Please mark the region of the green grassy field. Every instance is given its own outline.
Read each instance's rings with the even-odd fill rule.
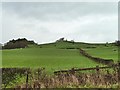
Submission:
[[[0,49],[0,62],[2,62],[2,51]],[[2,63],[0,63],[0,67],[2,67]]]
[[[113,59],[116,63],[118,60],[118,47],[114,45],[110,44],[111,45],[107,46],[104,44],[96,44],[78,43],[74,43],[74,44],[70,42],[56,42],[58,43],[53,43],[38,45],[30,45],[26,48],[22,49],[9,49],[1,50],[0,52],[2,56],[2,67],[7,68],[20,68],[24,67],[27,68],[31,68],[32,75],[34,75],[31,77],[38,78],[35,76],[39,75],[35,72],[37,72],[38,68],[44,67],[47,75],[53,75],[53,72],[59,70],[70,69],[74,67],[75,68],[83,68],[96,67],[97,65],[101,66],[105,66],[103,64],[97,63],[81,55],[79,49],[81,48],[85,50],[88,53],[93,56],[106,59]],[[8,88],[14,87],[17,85],[21,85],[21,87],[26,80],[26,76],[23,76],[21,77],[18,75],[15,80],[10,79],[8,84],[7,85]],[[90,71],[80,71],[83,73],[95,73],[97,72],[92,70]],[[12,74],[8,73],[8,75],[6,72],[6,75],[10,76]],[[111,73],[114,70],[110,69],[109,69]],[[7,81],[9,80],[5,79],[7,83]],[[92,85],[91,87],[93,87]]]
[[[118,60],[118,50],[116,46],[112,45],[111,45],[107,47],[103,44],[92,44],[78,43],[74,43],[74,44],[70,42],[59,42],[55,43],[46,44],[38,45],[31,45],[27,48],[23,49],[19,49],[5,50],[2,51],[2,67],[29,67],[33,68],[44,67],[47,69],[45,70],[52,71],[64,69],[69,69],[74,67],[78,68],[93,67],[97,65],[101,65],[83,56],[79,53],[79,49],[77,48],[82,48],[86,50],[87,52],[93,56],[100,57],[100,58],[113,59],[116,61]],[[73,49],[68,49],[71,48]]]
[[[118,60],[118,47],[114,46],[111,46],[107,47],[102,47],[92,48],[86,49],[88,48],[83,49],[85,50],[91,55],[93,56],[102,58],[107,59],[113,59],[116,63]]]
[[[3,64],[2,62],[3,67],[30,67],[34,68],[41,67],[45,67],[47,71],[48,70],[53,71],[53,70],[68,69],[74,67],[82,68],[85,67],[92,67],[97,65],[98,64],[94,62],[85,57],[84,58],[81,54],[80,56],[79,50],[75,49],[63,49],[47,48],[25,48],[27,49],[23,49],[7,50],[3,50]]]

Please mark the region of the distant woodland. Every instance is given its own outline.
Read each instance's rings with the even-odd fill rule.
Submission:
[[[14,40],[15,39],[8,41],[10,42],[5,43],[4,46],[1,47],[4,49],[13,49],[20,48],[24,48],[28,47],[29,44],[37,44],[33,41],[29,41],[25,38],[20,39]]]

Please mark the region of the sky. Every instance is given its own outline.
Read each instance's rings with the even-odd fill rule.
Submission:
[[[0,42],[2,42],[2,3],[0,1]]]
[[[57,40],[62,37],[63,37],[68,40],[73,40],[79,42],[101,43],[106,42],[112,42],[118,39],[118,3],[116,2],[3,2],[2,5],[2,43],[4,43],[12,39],[22,38],[26,38],[29,40],[33,40],[37,43],[41,44],[42,43],[46,43],[53,42]]]
[[[0,0],[0,1],[5,2],[119,2],[119,0]]]

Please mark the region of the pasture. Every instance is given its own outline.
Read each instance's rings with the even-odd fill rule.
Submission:
[[[51,71],[64,69],[68,69],[74,67],[82,68],[87,67],[92,67],[98,65],[98,63],[96,63],[83,56],[79,53],[79,50],[75,49],[64,49],[48,48],[27,48],[25,49],[21,49],[7,50],[3,50],[3,56],[2,54],[3,58],[3,62],[2,63],[3,67],[29,67],[33,68],[44,67],[47,69],[45,70]]]
[[[2,51],[0,49],[0,62],[2,62]],[[2,63],[0,63],[0,67],[2,67]]]
[[[79,75],[79,72],[74,75],[69,74],[69,76],[63,74],[60,75],[61,77],[56,78],[55,74],[54,76],[53,73],[55,71],[64,70],[74,68],[92,68],[98,66],[96,65],[103,66],[103,64],[98,63],[82,55],[81,54],[79,49],[81,48],[83,49],[89,54],[96,57],[107,59],[113,59],[116,63],[118,60],[118,47],[114,45],[105,46],[105,44],[94,44],[80,43],[62,42],[58,42],[56,43],[45,44],[37,45],[29,45],[29,47],[22,49],[6,49],[1,51],[2,55],[2,67],[4,68],[8,68],[8,72],[10,68],[13,68],[18,68],[18,72],[17,69],[13,70],[13,69],[9,72],[16,72],[16,75],[14,75],[14,81],[13,79],[12,81],[13,76],[10,74],[12,73],[7,73],[4,69],[4,80],[6,87],[2,86],[5,88],[7,87],[12,88],[18,86],[22,87],[28,83],[31,87],[33,86],[35,81],[33,80],[35,79],[40,83],[44,85],[40,88],[46,88],[46,87],[46,83],[48,85],[47,87],[96,87],[97,86],[93,84],[97,81],[98,85],[101,85],[102,83],[102,87],[104,87],[109,86],[105,83],[102,82],[108,82],[110,85],[110,87],[117,87],[117,70],[115,70],[107,69],[109,70],[109,74],[108,73],[108,71],[104,70],[100,71],[100,74],[101,78],[97,78],[97,76],[96,71],[92,70],[93,71],[81,71]],[[33,78],[34,79],[29,79],[29,82],[26,82],[26,70],[24,73],[20,73],[23,72],[25,68],[30,68],[30,71],[29,78]],[[45,72],[47,73],[44,73],[44,70],[41,74],[37,72],[41,68],[45,68]],[[109,75],[113,77],[115,79],[109,79],[108,76],[106,81],[106,75]],[[52,80],[58,81],[57,83],[53,82],[47,82],[51,80],[51,76],[52,78]],[[67,81],[68,77],[69,78],[71,82]],[[74,81],[73,77],[77,78],[75,80],[77,81]],[[109,83],[114,80],[115,82],[113,83]],[[12,76],[12,77],[7,78],[5,77],[11,76]],[[19,74],[19,73],[23,75],[21,77]],[[82,79],[84,80],[82,81],[78,81]],[[87,76],[92,77],[88,79],[89,78]],[[65,83],[60,83],[62,82],[64,82]],[[59,84],[60,84],[62,85],[60,86]],[[88,72],[90,73],[85,73]],[[58,79],[61,78],[63,79]],[[46,82],[44,81],[47,80]],[[92,84],[91,82],[92,79]]]
[[[112,59],[115,61],[113,62],[118,62],[118,47],[116,46],[111,46],[107,47],[101,46],[103,47],[91,48],[87,49],[87,48],[84,49],[86,52],[93,56],[102,58],[107,59]]]
[[[102,58],[109,59],[113,59],[116,63],[118,60],[118,47],[113,45],[110,45],[106,47],[105,44],[91,44],[75,42],[76,43],[67,42],[63,41],[65,42],[59,42],[46,44],[36,45],[29,45],[29,47],[28,48],[20,49],[7,49],[2,51],[2,66],[5,67],[11,68],[12,67],[23,67],[38,68],[43,67],[48,71],[52,71],[64,69],[69,69],[74,67],[76,68],[80,68],[93,67],[97,65],[102,65],[100,64],[95,62],[85,57],[80,54],[79,48],[82,48],[90,54],[90,55]]]

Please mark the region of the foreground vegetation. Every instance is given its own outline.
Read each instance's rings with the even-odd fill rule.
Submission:
[[[3,68],[3,81],[2,88],[34,88],[94,88],[117,88],[119,87],[118,82],[118,77],[119,73],[117,72],[118,70],[117,68],[101,70],[97,71],[89,71],[89,73],[83,72],[70,72],[54,74],[53,75],[47,74],[44,68],[40,68],[33,70],[29,68],[17,68],[9,69],[5,68],[4,70]],[[22,79],[22,84],[21,82]],[[20,78],[21,76],[21,80]],[[12,73],[9,73],[10,72]]]
[[[2,67],[6,69],[3,70],[5,70],[3,74],[4,78],[3,88],[14,88],[12,87],[23,88],[28,87],[28,88],[32,87],[33,88],[80,88],[88,88],[92,87],[97,88],[99,87],[104,88],[104,87],[109,88],[111,87],[114,88],[118,87],[118,71],[117,73],[118,68],[109,69],[105,70],[102,70],[98,72],[94,71],[90,71],[71,73],[63,73],[65,74],[60,73],[59,75],[54,75],[53,72],[59,70],[75,68],[86,68],[100,66],[104,66],[104,64],[97,62],[86,57],[82,54],[80,53],[80,49],[82,49],[92,56],[101,58],[106,59],[112,59],[116,64],[118,61],[118,46],[115,46],[117,45],[113,43],[107,44],[109,43],[103,44],[92,44],[79,42],[69,41],[65,41],[62,37],[62,41],[61,39],[55,42],[46,44],[42,44],[38,45],[39,44],[34,43],[34,41],[27,42],[27,40],[23,38],[22,42],[19,38],[17,41],[13,40],[4,47],[4,50],[1,50],[2,56]],[[24,40],[25,41],[24,45],[22,45]],[[20,46],[19,44],[18,46],[19,42],[20,40]],[[13,69],[13,68],[17,68],[18,69]],[[9,74],[11,74],[11,78]]]

